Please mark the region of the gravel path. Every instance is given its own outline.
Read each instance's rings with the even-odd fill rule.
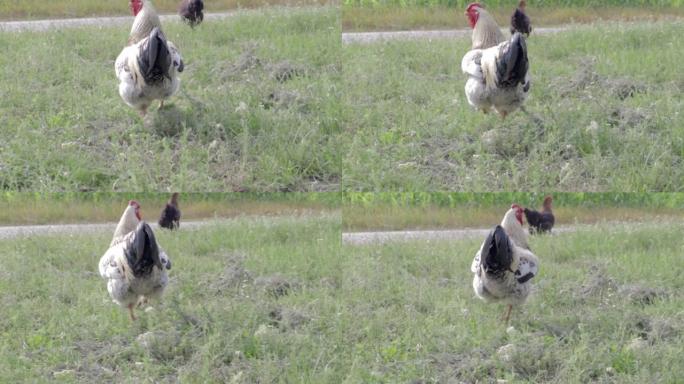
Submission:
[[[365,44],[393,40],[412,40],[427,39],[427,40],[438,39],[469,38],[472,33],[472,29],[460,29],[458,30],[438,30],[404,31],[376,32],[354,32],[342,33],[342,42],[346,44],[355,43],[360,43]],[[548,34],[561,32],[573,28],[570,26],[558,26],[560,27],[535,28],[533,34]],[[506,36],[508,30],[502,30]]]
[[[372,232],[342,232],[342,244],[353,245],[382,244],[392,242],[400,242],[421,240],[426,241],[433,241],[474,239],[481,239],[485,237],[490,229],[471,228],[467,229],[437,230],[376,231]],[[113,232],[117,223],[78,224],[33,225],[17,226],[0,226],[0,240],[10,239],[18,237],[24,237],[107,232]],[[630,229],[635,230],[651,227],[656,227],[669,224],[666,218],[655,222],[629,222],[609,221],[596,224],[579,224],[559,226],[553,229],[553,235],[573,232],[578,230],[594,228],[598,225],[602,227],[608,226],[618,230]],[[235,219],[210,219],[198,221],[182,221],[180,230],[194,230],[209,225],[227,223]],[[158,228],[157,223],[151,223],[154,229]],[[679,223],[678,220],[671,223]]]
[[[466,229],[444,230],[425,230],[362,232],[347,232],[342,234],[342,244],[353,245],[381,244],[390,242],[411,241],[419,240],[426,241],[433,241],[474,239],[483,239],[488,233],[491,228],[484,229]],[[590,230],[600,228],[601,230],[618,231],[627,231],[627,232],[658,228],[663,226],[672,225],[682,225],[682,221],[678,219],[662,217],[658,218],[656,217],[642,222],[626,221],[617,221],[611,220],[603,221],[592,224],[573,224],[554,227],[552,232],[552,236],[561,234],[574,232],[580,230]]]
[[[73,28],[88,26],[96,26],[103,27],[132,24],[132,16],[117,16],[115,17],[98,17],[17,21],[10,21],[0,22],[0,32],[45,31],[50,29]],[[472,29],[460,29],[458,30],[431,30],[409,31],[367,32],[352,32],[342,33],[342,42],[346,44],[353,43],[371,43],[389,40],[400,40],[465,38],[471,35]],[[205,13],[204,20],[217,20],[229,18],[241,13],[247,13],[251,10],[240,11],[209,13]],[[538,27],[534,29],[534,34],[546,34],[560,32],[572,28],[568,26],[558,27]],[[178,15],[174,14],[159,15],[162,22],[179,21]]]
[[[120,25],[131,25],[133,20],[133,16],[119,16],[117,17],[100,17],[82,18],[60,19],[37,20],[27,21],[16,21],[0,22],[0,31],[7,32],[38,31],[43,31],[51,29],[72,28],[87,26],[97,26],[104,27]],[[205,13],[204,20],[210,20],[223,19],[235,16],[239,12],[222,12],[220,13]],[[179,16],[175,14],[160,15],[161,22],[180,21]]]
[[[116,227],[117,223],[99,223],[95,224],[67,224],[45,225],[9,226],[0,227],[0,240],[22,237],[45,236],[54,235],[91,233],[108,232],[113,233]],[[217,220],[193,221],[185,221],[181,222],[181,230],[193,230],[208,225],[228,222],[230,219],[215,219]],[[158,229],[157,223],[150,223],[154,229]]]
[[[459,240],[470,239],[475,238],[483,240],[491,229],[457,229],[455,230],[424,230],[402,231],[368,232],[348,232],[342,234],[342,240],[343,244],[354,245],[381,244],[391,242],[423,240],[426,241]],[[553,229],[553,234],[573,232],[588,225],[572,225],[570,226],[560,226]]]

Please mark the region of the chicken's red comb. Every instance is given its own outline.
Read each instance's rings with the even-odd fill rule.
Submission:
[[[484,7],[481,3],[477,2],[474,2],[469,4],[466,9],[467,12],[471,11],[472,8],[476,8],[476,7],[480,8],[484,8]]]
[[[523,208],[519,205],[514,203],[514,204],[511,205],[511,209],[521,209]]]
[[[135,200],[130,200],[128,204],[130,206],[134,206],[138,208],[140,207],[140,204]]]
[[[138,12],[139,13],[143,6],[143,4],[142,0],[130,0],[130,8],[133,14],[133,16],[137,16]]]

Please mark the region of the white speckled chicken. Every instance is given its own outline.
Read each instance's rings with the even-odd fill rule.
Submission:
[[[107,280],[107,289],[113,301],[122,306],[128,308],[131,319],[135,321],[134,306],[146,303],[148,299],[160,298],[168,282],[167,272],[171,267],[170,259],[159,246],[152,230],[148,224],[140,220],[139,209],[139,204],[132,200],[119,221],[109,248],[101,258],[99,264],[100,275]]]
[[[135,17],[129,38],[128,44],[117,57],[115,64],[115,72],[119,81],[119,94],[126,103],[137,110],[143,117],[146,113],[148,108],[154,100],[160,100],[160,108],[163,107],[164,100],[172,96],[179,90],[180,82],[178,75],[184,68],[183,60],[177,48],[172,42],[167,40],[162,30],[160,21],[156,11],[149,0],[130,0],[132,13]]]
[[[467,75],[465,90],[466,96],[469,104],[485,113],[493,109],[504,118],[509,114],[522,106],[526,99],[530,88],[530,82],[528,74],[528,61],[526,41],[521,33],[515,32],[509,40],[502,40],[501,30],[492,17],[477,2],[468,6],[466,13],[473,28],[472,49],[465,54],[462,60],[461,66],[463,73]]]
[[[503,320],[508,322],[513,305],[521,305],[526,301],[531,289],[530,281],[538,272],[538,259],[532,252],[516,244],[503,226],[497,225],[488,235],[477,253],[471,265],[471,270],[474,274],[473,287],[476,294],[479,298],[489,302],[503,302],[508,304],[508,308]]]

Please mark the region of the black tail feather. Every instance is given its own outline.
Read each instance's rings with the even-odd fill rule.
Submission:
[[[167,43],[166,39],[162,31],[156,26],[148,37],[146,43],[142,44],[140,49],[140,53],[138,57],[138,63],[142,75],[145,82],[149,84],[158,82],[165,78],[170,78],[169,72],[172,62],[172,58]]]
[[[129,265],[133,272],[134,276],[138,277],[150,274],[154,266],[164,269],[159,254],[159,249],[153,232],[151,228],[145,221],[139,223],[132,238],[128,242],[126,250],[126,257]]]
[[[512,35],[516,32],[519,32],[527,36],[531,33],[532,29],[529,18],[522,10],[518,8],[514,12],[511,18],[511,24],[510,29]]]
[[[483,262],[484,271],[488,274],[499,275],[509,270],[513,260],[511,243],[508,236],[500,225],[498,225],[491,231],[485,241],[481,255]]]
[[[525,83],[525,79],[528,69],[528,62],[527,49],[525,39],[521,33],[517,32],[512,36],[507,49],[503,54],[498,63],[497,69],[497,73],[499,81],[499,85],[503,87],[511,87]]]

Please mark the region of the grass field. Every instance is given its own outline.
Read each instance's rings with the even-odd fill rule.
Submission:
[[[673,268],[684,245],[680,235],[683,228],[680,224],[665,228],[620,226],[602,227],[570,234],[536,237],[529,244],[540,259],[540,274],[534,280],[536,289],[522,308],[513,312],[510,333],[500,320],[505,306],[483,303],[474,297],[471,284],[470,263],[482,240],[414,242],[344,249],[354,254],[343,272],[355,289],[344,295],[355,320],[348,328],[350,340],[354,340],[351,382],[420,382],[425,383],[464,382],[495,382],[500,378],[512,383],[652,382],[675,383],[682,377],[683,358],[678,352],[684,345],[682,330],[683,308],[679,297],[684,287]]]
[[[350,143],[343,161],[343,190],[404,191],[464,190],[468,191],[543,190],[579,191],[681,191],[683,186],[684,120],[681,93],[684,87],[678,68],[683,56],[678,37],[684,32],[684,22],[674,21],[654,23],[609,23],[580,27],[550,35],[532,35],[528,42],[532,88],[526,107],[529,114],[518,112],[503,121],[497,116],[478,113],[467,104],[463,88],[465,79],[460,69],[460,61],[470,44],[469,39],[422,41],[393,41],[375,44],[351,44],[343,47],[345,89],[343,99]]]
[[[98,276],[97,263],[111,237],[110,233],[92,236],[38,237],[31,241],[20,239],[0,242],[0,301],[6,310],[0,320],[0,382],[48,382],[57,378],[70,382],[166,382],[179,380],[183,382],[293,382],[305,377],[324,379],[340,372],[340,361],[331,340],[341,340],[334,325],[338,291],[334,288],[344,281],[338,273],[342,262],[340,255],[339,215],[324,214],[317,217],[240,219],[229,224],[203,228],[197,231],[157,232],[157,238],[172,259],[171,281],[162,304],[154,312],[139,313],[139,320],[132,324],[126,312],[111,302],[106,291],[106,283]]]
[[[356,206],[346,206],[342,209],[343,229],[350,232],[361,231],[413,230],[426,229],[434,230],[445,229],[474,228],[487,228],[501,222],[506,211],[510,208],[510,204],[488,207],[467,206],[460,208],[451,208],[431,206],[415,207],[374,206],[370,207]],[[672,222],[680,222],[684,216],[684,208],[674,209],[658,208],[654,209],[622,207],[584,207],[562,206],[557,204],[553,211],[557,225],[589,224],[611,222],[661,222],[664,226]],[[525,206],[537,210],[541,208],[539,202]]]
[[[531,246],[541,259],[541,273],[535,280],[536,289],[525,306],[513,312],[510,332],[498,319],[504,307],[484,304],[473,297],[469,264],[481,240],[406,243],[380,246],[340,247],[339,217],[326,215],[315,218],[240,219],[232,223],[193,231],[159,232],[158,239],[173,259],[171,282],[163,301],[132,324],[124,311],[110,302],[95,265],[111,235],[54,237],[0,241],[0,299],[5,312],[0,319],[0,382],[48,382],[56,379],[68,382],[262,382],[371,383],[420,382],[487,382],[502,378],[514,382],[567,382],[674,383],[684,374],[681,294],[684,288],[677,268],[680,250],[684,247],[681,224],[660,228],[645,226],[596,227],[590,231],[532,238]]]
[[[512,203],[535,209],[541,209],[541,203],[546,195],[553,196],[553,210],[557,225],[590,224],[612,222],[662,223],[662,225],[679,221],[684,217],[684,194],[678,193],[639,194],[635,193],[552,193],[548,194],[519,192],[513,193],[443,193],[418,192],[396,193],[345,193],[342,197],[342,218],[344,232],[431,229],[487,228],[499,222]]]
[[[449,6],[442,4],[397,6],[392,4],[364,5],[344,5],[341,9],[343,31],[400,30],[442,29],[468,28],[467,20],[463,14],[468,2],[461,6],[457,4]],[[554,4],[547,2],[540,4],[529,2],[527,12],[531,19],[533,27],[550,26],[579,23],[590,23],[600,21],[661,21],[684,17],[684,6],[672,4],[659,6],[636,4],[631,2],[621,5],[604,2],[591,6],[584,6],[578,3]],[[486,1],[487,9],[504,28],[508,25],[512,11],[516,7],[517,1],[510,1],[500,5]]]
[[[78,193],[38,194],[6,192],[0,195],[0,226],[13,225],[59,224],[80,223],[101,223],[118,221],[129,200],[134,199],[140,203],[142,216],[145,220],[156,222],[162,209],[171,194],[151,193]],[[182,221],[212,218],[228,218],[242,216],[298,216],[338,210],[340,206],[340,197],[337,192],[322,193],[182,193],[179,198],[179,203],[182,213]]]
[[[144,121],[120,99],[113,64],[127,39],[128,27],[79,28],[46,32],[0,33],[0,44],[13,54],[0,57],[0,125],[5,127],[0,134],[0,188],[10,190],[53,191],[155,191],[172,190],[195,191],[324,191],[337,189],[341,175],[341,155],[336,144],[342,130],[339,118],[340,48],[338,12],[331,7],[305,10],[271,9],[251,12],[221,21],[208,21],[193,30],[179,23],[164,24],[167,35],[181,50],[186,64],[180,92],[158,112],[155,105]]]
[[[65,18],[124,15],[131,15],[128,6],[128,1],[86,0],[52,0],[48,1],[32,0],[27,0],[19,2],[0,2],[0,20],[34,19],[51,18]],[[205,7],[204,12],[218,12],[248,8],[255,8],[267,6],[310,6],[331,4],[327,1],[321,0],[204,0]],[[163,13],[176,13],[180,0],[153,0],[156,9]]]

